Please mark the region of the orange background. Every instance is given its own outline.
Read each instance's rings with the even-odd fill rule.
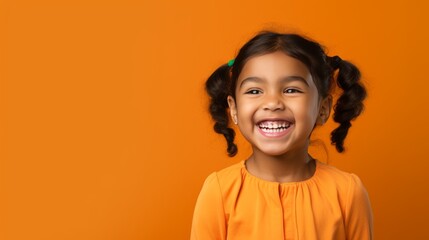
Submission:
[[[206,110],[207,100],[203,87],[205,81],[215,68],[233,58],[241,45],[261,29],[299,32],[318,40],[328,48],[331,55],[337,54],[356,63],[361,69],[369,94],[364,115],[354,124],[346,141],[347,153],[338,155],[328,141],[328,135],[335,125],[331,122],[315,133],[315,138],[324,141],[329,153],[324,153],[322,144],[316,144],[311,151],[322,160],[347,171],[357,173],[365,183],[370,195],[374,212],[376,239],[428,239],[427,220],[429,214],[428,159],[425,152],[429,148],[427,119],[428,107],[428,6],[422,1],[293,1],[283,0],[249,1],[218,0],[146,1],[4,1],[0,1],[0,204],[0,240],[37,239],[188,239],[194,203],[207,174],[241,160],[249,154],[249,147],[239,138],[239,155],[232,159],[226,157],[224,139],[212,132],[212,123]]]

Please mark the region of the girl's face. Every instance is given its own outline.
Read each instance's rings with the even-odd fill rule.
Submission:
[[[307,151],[310,136],[315,124],[323,124],[329,116],[331,101],[330,97],[319,101],[318,92],[308,68],[300,61],[281,52],[276,52],[250,58],[244,66],[237,80],[236,93],[236,98],[228,97],[228,102],[233,121],[237,123],[240,130],[244,137],[250,142],[254,149],[272,156],[277,156],[296,151]]]

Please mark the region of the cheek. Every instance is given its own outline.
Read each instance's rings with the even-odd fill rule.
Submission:
[[[315,122],[317,118],[318,114],[317,100],[311,99],[302,99],[293,106],[294,108],[294,113],[296,120],[302,122],[306,124],[313,125]]]
[[[239,117],[251,117],[252,113],[254,112],[254,108],[252,104],[248,102],[239,102],[237,106],[237,113]]]

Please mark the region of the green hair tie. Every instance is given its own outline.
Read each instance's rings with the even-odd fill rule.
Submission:
[[[228,65],[229,67],[233,66],[233,65],[235,61],[235,59],[232,59],[228,61]]]

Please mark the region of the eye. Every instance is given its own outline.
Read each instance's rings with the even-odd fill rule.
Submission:
[[[245,94],[249,94],[253,95],[262,93],[262,91],[257,89],[253,89],[246,91]]]
[[[291,88],[287,88],[289,89],[285,89],[284,92],[285,93],[291,94],[294,93],[301,93],[303,92],[297,89]]]

